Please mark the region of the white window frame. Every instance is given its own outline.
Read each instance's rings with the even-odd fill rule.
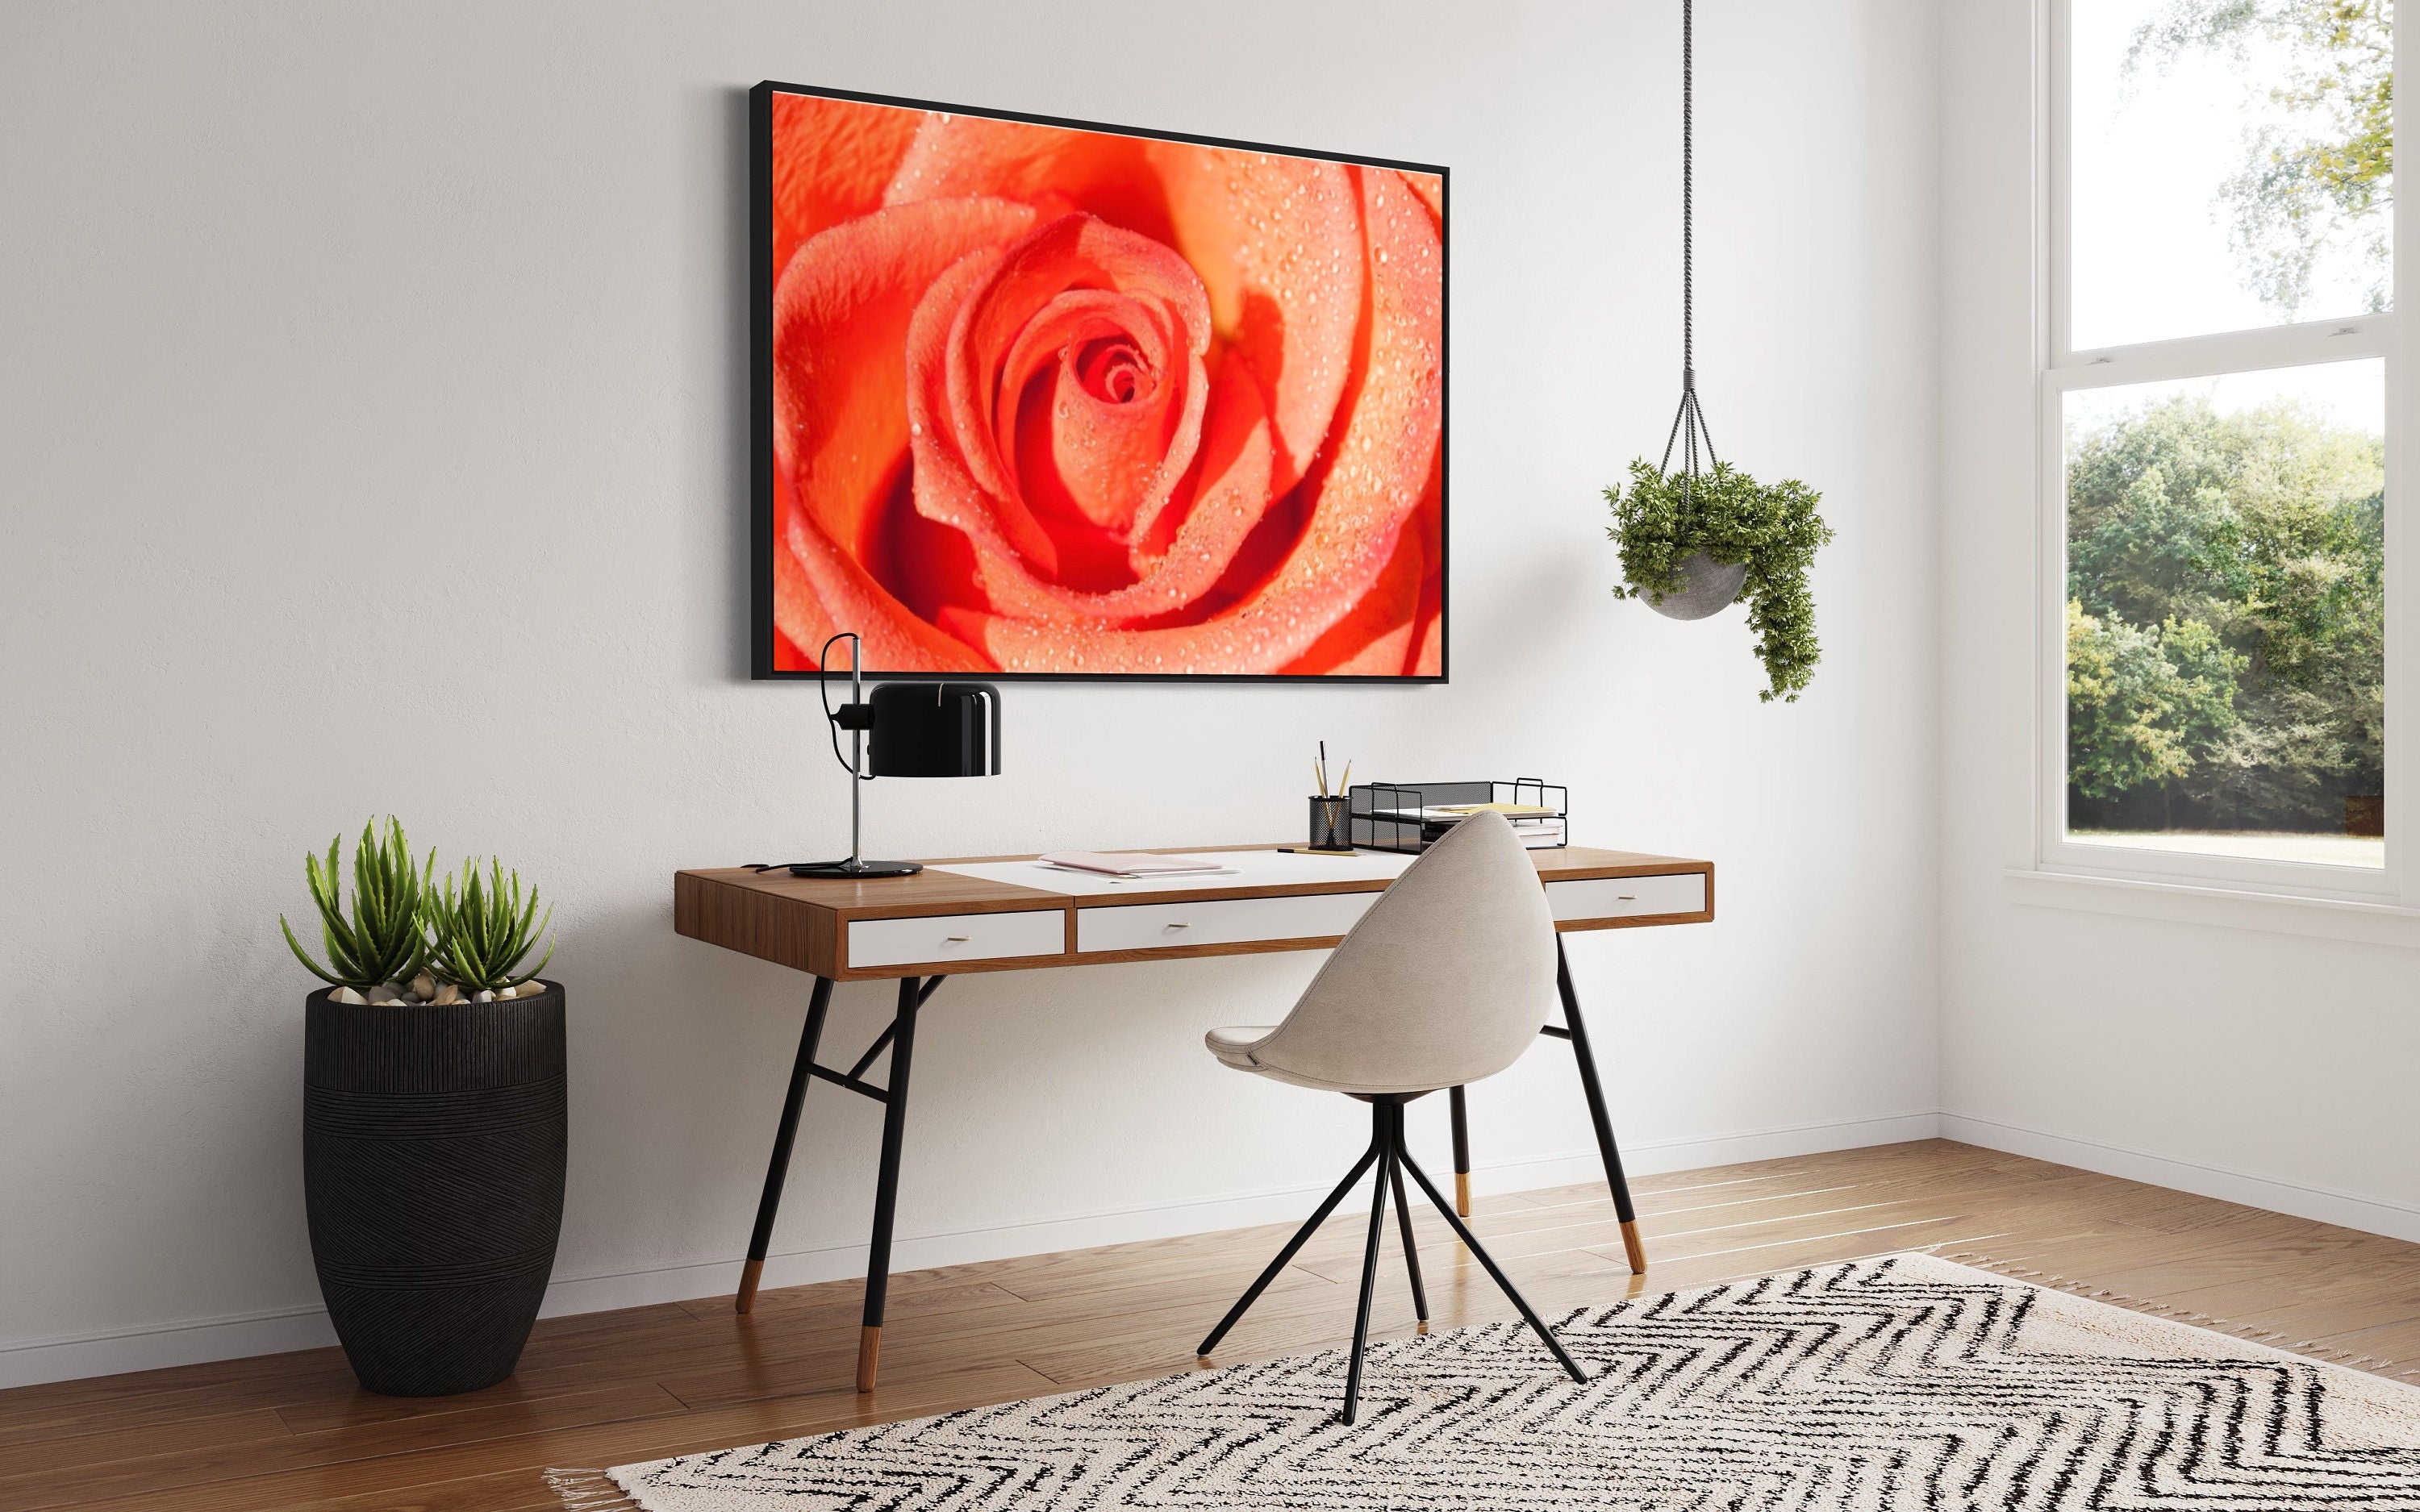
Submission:
[[[2082,876],[2407,906],[2420,903],[2420,853],[2411,808],[2420,797],[2401,714],[2415,707],[2411,681],[2420,658],[2398,654],[2412,575],[2398,545],[2412,535],[2399,478],[2413,419],[2405,311],[2412,307],[2415,213],[2407,195],[2397,194],[2395,212],[2394,312],[2123,346],[2071,348],[2070,12],[2076,0],[2038,0],[2040,189],[2036,303],[2039,547],[2037,613],[2038,714],[2036,870]],[[2067,837],[2068,761],[2065,634],[2067,507],[2062,401],[2070,392],[2366,358],[2383,362],[2385,388],[2385,762],[2386,865],[2381,869],[2235,857],[2078,843]],[[2396,21],[2396,94],[2405,99],[2404,10],[2420,0],[2401,0]],[[2409,133],[2399,107],[2395,127],[2397,162],[2403,162]]]

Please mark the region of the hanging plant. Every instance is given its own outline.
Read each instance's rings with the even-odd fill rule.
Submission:
[[[1607,533],[1619,546],[1626,585],[1614,588],[1615,596],[1640,598],[1661,613],[1683,621],[1703,618],[1745,598],[1750,605],[1749,620],[1769,681],[1760,699],[1793,702],[1809,682],[1820,655],[1807,575],[1816,551],[1833,537],[1815,509],[1822,496],[1795,479],[1766,486],[1717,458],[1697,396],[1694,365],[1693,3],[1683,0],[1683,374],[1682,398],[1661,460],[1652,467],[1642,455],[1631,463],[1632,486],[1604,490],[1615,519]],[[1676,444],[1683,455],[1680,471],[1669,471]]]
[[[1821,496],[1795,479],[1767,486],[1718,460],[1707,474],[1668,473],[1641,457],[1631,463],[1631,487],[1605,490],[1616,520],[1606,533],[1619,544],[1626,586],[1614,589],[1617,597],[1637,597],[1675,617],[1695,620],[1744,600],[1769,683],[1759,698],[1794,701],[1809,682],[1820,654],[1807,574],[1816,552],[1833,534],[1815,511]]]

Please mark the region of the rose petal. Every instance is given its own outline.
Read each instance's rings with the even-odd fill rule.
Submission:
[[[982,602],[960,600],[955,614],[938,617],[956,635],[998,613],[1033,621],[1100,627],[1131,625],[1185,609],[1211,591],[1268,505],[1273,461],[1272,434],[1256,380],[1241,363],[1223,363],[1214,381],[1199,466],[1179,491],[1181,501],[1157,517],[1151,532],[1132,544],[1132,568],[1139,580],[1110,592],[1083,593],[1033,576],[1009,552],[979,546],[976,571],[983,587]]]
[[[1309,470],[1330,427],[1349,376],[1363,296],[1363,239],[1354,185],[1345,165],[1306,159],[1156,142],[1145,152],[1164,182],[1178,250],[1202,277],[1218,328],[1258,374],[1270,402],[1281,453],[1277,487],[1286,489]]]
[[[1170,458],[1171,435],[1183,415],[1184,374],[1167,374],[1176,343],[1161,310],[1113,291],[1079,289],[1060,296],[1020,333],[1002,368],[998,432],[1015,439],[1019,460],[1012,466],[1021,491],[1037,511],[1073,516],[1123,539],[1148,501],[1156,507],[1176,480],[1163,475],[1173,460],[1178,477],[1190,458]]]
[[[1309,468],[1329,431],[1348,376],[1362,300],[1363,243],[1356,188],[1344,164],[965,116],[928,116],[885,194],[888,205],[959,195],[991,195],[1080,210],[1177,249],[1206,285],[1216,331],[1236,346],[1263,380],[1280,444],[1277,487],[1289,488]]]
[[[1032,209],[1003,201],[971,200],[888,208],[830,228],[803,245],[777,290],[774,313],[775,447],[777,467],[789,474],[799,508],[813,518],[823,534],[861,557],[870,548],[878,504],[908,450],[905,347],[916,302],[939,274],[970,251],[1013,240],[1032,224]]]
[[[775,671],[801,671],[814,670],[814,662],[789,637],[776,628],[772,633],[772,660]]]
[[[1374,583],[1353,607],[1301,655],[1282,669],[1287,674],[1397,674],[1403,671],[1430,563],[1417,531],[1407,528],[1399,532],[1395,551]]]
[[[885,192],[883,203],[891,205],[970,196],[1001,197],[1065,210],[1083,210],[1165,244],[1173,241],[1164,190],[1146,159],[1144,138],[935,112],[925,116]]]
[[[1418,533],[1428,566],[1414,624],[1413,653],[1407,671],[1415,676],[1441,675],[1444,575],[1443,540],[1443,461],[1441,450],[1420,506],[1407,529]]]
[[[1206,399],[1207,306],[1198,280],[1169,249],[1086,215],[1071,215],[1038,228],[1012,247],[969,259],[936,281],[918,309],[908,336],[907,393],[917,510],[967,534],[983,564],[987,587],[996,574],[1013,581],[1066,583],[1075,574],[1059,543],[1068,522],[1096,527],[1150,522],[1193,459]],[[1065,467],[1059,428],[1020,440],[1016,417],[1026,377],[1039,369],[1054,337],[1073,336],[1088,319],[1115,317],[1160,353],[1156,406],[1137,413],[1142,434],[1107,433],[1069,443],[1109,455],[1082,459],[1053,482],[1066,496],[1032,498],[1023,483],[1045,467]],[[1085,507],[1077,491],[1115,489],[1123,477],[1140,491]],[[1070,291],[1102,291],[1111,298],[1072,298]],[[1062,504],[1046,525],[1041,509]]]
[[[858,561],[837,548],[803,512],[794,513],[783,550],[775,552],[776,626],[813,657],[831,635],[846,630],[861,636],[861,656],[866,669],[888,671],[998,670],[984,655],[920,619],[863,569]]]
[[[776,92],[771,98],[772,267],[777,280],[799,246],[827,227],[876,208],[923,120],[922,111]]]
[[[1435,460],[1419,505],[1402,530],[1394,555],[1373,587],[1353,609],[1304,654],[1283,670],[1289,674],[1399,675],[1414,670],[1407,659],[1441,609],[1443,576],[1441,541],[1442,455]]]
[[[1442,251],[1424,208],[1391,170],[1358,174],[1369,234],[1369,347],[1346,397],[1346,421],[1323,472],[1309,482],[1316,496],[1303,535],[1277,573],[1233,611],[1202,625],[1115,631],[1063,625],[1024,624],[1000,615],[960,614],[943,623],[1010,670],[1166,673],[1276,671],[1304,654],[1366,594],[1398,550],[1404,525],[1423,499],[1434,464],[1442,416]]]
[[[965,258],[936,280],[916,309],[907,339],[905,392],[916,510],[923,517],[964,532],[981,554],[1022,556],[1048,575],[1057,569],[1056,547],[1013,484],[1013,473],[989,420],[977,402],[991,385],[964,364],[977,291],[987,286],[1001,264],[1005,249],[988,249]]]
[[[1405,184],[1428,209],[1435,223],[1441,224],[1444,213],[1445,182],[1444,176],[1405,170],[1397,170]]]

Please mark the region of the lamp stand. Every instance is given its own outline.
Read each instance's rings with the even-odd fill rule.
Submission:
[[[920,863],[868,861],[861,857],[861,786],[870,779],[863,772],[864,725],[861,722],[851,724],[851,849],[848,857],[843,861],[792,864],[788,869],[793,876],[827,878],[887,878],[916,874],[923,869]],[[851,634],[851,705],[861,710],[863,705],[859,639]]]

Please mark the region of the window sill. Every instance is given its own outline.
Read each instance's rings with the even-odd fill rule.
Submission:
[[[2011,867],[2003,873],[2008,899],[2018,904],[2149,918],[2223,928],[2420,949],[2420,909],[2373,903],[2305,897],[2203,884],[2180,884]]]

